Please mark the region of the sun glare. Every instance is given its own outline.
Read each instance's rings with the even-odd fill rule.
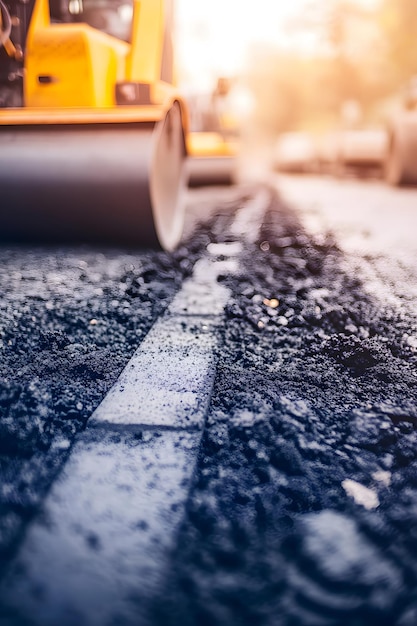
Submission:
[[[193,0],[177,0],[177,43],[180,80],[184,83],[204,88],[212,84],[216,76],[238,74],[246,63],[252,47],[256,44],[275,46],[285,49],[296,49],[312,55],[318,46],[318,34],[308,29],[295,34],[291,26],[297,19],[301,19],[309,8],[326,4],[329,0],[293,0],[289,3],[276,0],[257,0],[256,5],[238,0],[213,0],[204,3]],[[373,6],[380,0],[355,0],[355,4],[368,9]]]
[[[180,73],[182,78],[200,85],[211,82],[214,76],[222,74],[230,75],[239,71],[245,62],[250,45],[256,42],[263,42],[273,44],[285,38],[285,22],[301,9],[307,0],[293,0],[290,5],[271,0],[257,0],[256,11],[253,4],[240,2],[242,0],[212,0],[208,3],[198,3],[193,0],[177,0],[177,26]]]

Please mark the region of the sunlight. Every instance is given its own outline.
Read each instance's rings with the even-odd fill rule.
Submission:
[[[296,49],[306,54],[314,54],[320,44],[318,33],[309,27],[294,29],[294,24],[306,15],[314,16],[316,11],[328,4],[328,0],[294,0],[290,3],[285,3],[274,0],[257,0],[256,7],[251,3],[244,3],[239,0],[212,0],[208,3],[201,3],[194,0],[177,0],[177,42],[180,80],[186,84],[190,83],[205,88],[212,84],[216,76],[237,74],[244,67],[251,49],[255,44],[274,46],[284,49]],[[380,0],[355,0],[354,4],[369,10]]]
[[[186,82],[190,81],[204,87],[212,82],[214,77],[222,74],[229,75],[239,72],[245,62],[250,45],[259,42],[272,44],[283,43],[289,39],[285,31],[285,23],[303,9],[308,0],[293,0],[292,5],[278,3],[274,0],[258,0],[256,12],[253,5],[236,0],[213,0],[209,3],[197,3],[193,0],[178,0],[177,5],[179,64],[181,78]]]

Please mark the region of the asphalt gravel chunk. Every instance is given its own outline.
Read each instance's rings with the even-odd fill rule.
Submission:
[[[276,196],[272,201],[258,241],[243,248],[241,273],[224,280],[234,295],[228,308],[224,339],[208,420],[200,451],[197,477],[188,501],[187,511],[163,590],[154,603],[152,624],[198,626],[324,626],[415,625],[417,613],[417,403],[416,350],[402,339],[416,333],[416,322],[404,311],[372,298],[355,275],[347,274],[343,256],[331,235],[312,236],[306,233],[296,215]]]

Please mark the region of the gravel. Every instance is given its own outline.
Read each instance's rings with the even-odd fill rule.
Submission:
[[[372,299],[356,276],[347,273],[344,258],[335,241],[327,235],[308,236],[295,214],[275,196],[265,219],[260,238],[253,247],[246,247],[241,274],[226,280],[235,297],[228,308],[223,347],[196,478],[163,595],[155,603],[151,622],[159,624],[322,626],[414,625],[417,607],[417,537],[415,522],[417,511],[417,351],[403,340],[404,333],[416,333],[415,321],[404,312]]]

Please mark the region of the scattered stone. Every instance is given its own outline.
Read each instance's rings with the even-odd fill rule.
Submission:
[[[348,496],[352,497],[356,504],[360,505],[369,510],[376,509],[380,504],[379,500],[378,495],[373,489],[368,488],[354,480],[350,479],[346,479],[342,481],[342,486]]]

